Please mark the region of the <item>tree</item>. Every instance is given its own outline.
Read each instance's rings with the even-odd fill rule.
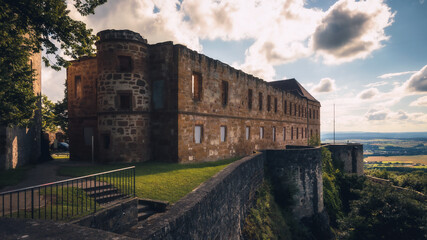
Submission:
[[[37,96],[34,96],[32,84],[34,78],[34,74],[29,65],[29,57],[34,53],[45,51],[48,57],[54,55],[55,61],[53,62],[47,57],[43,57],[43,61],[46,65],[58,70],[62,67],[66,67],[69,63],[57,53],[60,47],[64,55],[75,59],[87,55],[93,55],[94,51],[93,45],[97,38],[92,33],[92,29],[87,29],[84,23],[70,18],[66,0],[0,0],[0,103],[0,125],[28,125],[36,107]],[[96,7],[106,2],[108,0],[73,0],[74,6],[82,16],[93,14]]]
[[[342,227],[343,233],[345,239],[414,239],[426,239],[427,233],[427,204],[423,201],[419,201],[412,197],[410,193],[399,192],[395,190],[390,186],[385,186],[373,183],[365,182],[365,186],[359,193],[360,199],[353,201],[351,207],[351,211],[348,216],[344,219]]]
[[[42,117],[42,130],[45,131],[55,132],[57,128],[57,126],[55,122],[55,116],[54,112],[55,104],[51,101],[50,101],[46,95],[42,95],[42,111],[41,109]]]
[[[68,94],[67,83],[65,83],[64,97],[62,101],[58,101],[55,105],[53,110],[55,117],[55,122],[57,126],[59,126],[66,136],[68,135],[68,97],[67,99]]]

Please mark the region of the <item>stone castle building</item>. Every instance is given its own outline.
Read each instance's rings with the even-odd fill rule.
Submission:
[[[90,160],[92,156],[92,135],[94,140],[93,148],[96,161],[109,162],[138,162],[150,160],[176,162],[193,162],[214,160],[236,156],[243,156],[261,149],[283,149],[288,145],[307,145],[309,138],[320,134],[320,103],[294,79],[267,82],[189,49],[182,45],[165,42],[151,45],[137,33],[127,30],[106,30],[98,33],[97,56],[73,61],[67,72],[69,112],[70,157],[75,160]]]
[[[41,99],[37,103],[38,109],[35,110],[33,122],[31,126],[26,128],[13,126],[14,127],[0,126],[0,170],[11,169],[30,163],[38,162],[41,155],[41,114],[40,110],[41,106]],[[33,83],[33,90],[35,95],[41,96],[41,53],[35,53],[30,56],[30,65],[33,70],[35,70],[35,77]]]

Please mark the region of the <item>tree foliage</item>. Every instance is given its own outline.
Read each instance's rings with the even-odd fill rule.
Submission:
[[[62,101],[58,101],[57,103],[53,103],[46,95],[42,95],[42,131],[57,132],[60,128],[66,135],[68,128],[68,121],[67,100],[67,94]],[[66,94],[66,89],[64,93]]]
[[[366,181],[362,190],[358,191],[359,198],[351,203],[351,210],[347,217],[343,218],[342,227],[342,239],[386,239],[395,240],[406,239],[427,239],[427,204],[423,201],[419,201],[412,197],[410,193],[397,192],[393,187],[373,183]]]
[[[340,197],[339,184],[336,182],[342,177],[342,173],[334,164],[332,160],[331,153],[327,148],[323,147],[321,148],[322,164],[323,191],[324,203],[326,208],[329,215],[331,221],[331,225],[335,227],[337,226],[337,220],[343,216],[342,207],[342,202]]]
[[[33,83],[34,74],[29,65],[30,56],[34,53],[45,51],[47,57],[43,57],[43,61],[46,65],[58,70],[62,67],[66,67],[69,63],[57,53],[61,49],[63,55],[75,59],[82,56],[93,54],[96,38],[83,22],[74,20],[70,17],[66,0],[0,0],[0,102],[0,125],[28,125],[36,107],[37,96],[34,96]],[[74,5],[79,13],[83,15],[93,14],[96,7],[106,2],[106,0],[73,0]],[[56,60],[50,60],[48,56],[53,56]]]
[[[314,147],[320,146],[321,145],[321,141],[319,135],[314,135],[309,138],[309,142],[308,145]]]
[[[45,131],[54,132],[57,130],[57,126],[55,123],[55,117],[53,109],[54,111],[55,104],[51,101],[50,101],[46,95],[42,95],[42,130]]]

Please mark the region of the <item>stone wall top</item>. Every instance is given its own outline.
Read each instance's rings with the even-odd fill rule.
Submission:
[[[147,44],[147,40],[143,38],[140,34],[129,30],[120,30],[108,29],[110,30],[105,30],[98,32],[97,36],[101,39],[97,42],[117,40],[135,41]]]

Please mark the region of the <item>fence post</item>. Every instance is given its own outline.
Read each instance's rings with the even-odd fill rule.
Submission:
[[[31,191],[31,218],[34,219],[34,188],[32,188]]]
[[[94,186],[94,213],[96,213],[96,193],[97,195],[96,186],[96,177],[95,175]]]
[[[135,175],[136,168],[134,166],[133,171],[133,194],[135,198],[136,196],[135,189],[136,187],[135,182],[136,184],[135,178],[136,173]]]

